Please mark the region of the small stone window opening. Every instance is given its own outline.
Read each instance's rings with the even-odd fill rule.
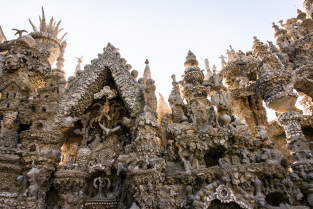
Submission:
[[[38,123],[37,128],[38,130],[42,130],[43,128],[43,124],[42,123]]]
[[[287,203],[287,201],[285,199],[283,194],[279,192],[275,192],[271,193],[267,195],[266,194],[266,199],[265,199],[267,204],[273,206],[281,206],[279,205],[283,203]]]
[[[30,152],[35,152],[37,150],[36,145],[35,146],[34,144],[30,146],[29,151]]]
[[[222,158],[225,151],[225,148],[221,147],[217,147],[211,150],[207,153],[205,154],[205,158],[204,158],[206,165],[207,168],[214,166],[219,165],[219,159]]]

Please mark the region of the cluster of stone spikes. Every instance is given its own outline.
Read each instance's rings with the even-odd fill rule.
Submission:
[[[42,32],[46,32],[54,36],[55,37],[57,37],[59,33],[63,30],[63,28],[59,29],[60,23],[61,25],[61,20],[57,23],[52,16],[48,24],[46,21],[46,19],[43,7],[42,8],[42,17],[39,16],[40,25],[39,30],[38,29],[32,22],[29,18],[29,21],[34,31],[35,32],[39,31]],[[67,34],[67,32],[59,39],[61,43],[62,41]]]

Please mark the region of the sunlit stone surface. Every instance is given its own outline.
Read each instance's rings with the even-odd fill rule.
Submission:
[[[313,165],[312,154],[313,128],[312,106],[313,86],[313,0],[305,0],[303,4],[305,12],[297,10],[297,17],[273,25],[276,44],[271,42],[265,43],[254,37],[252,50],[247,52],[237,51],[230,46],[220,58],[223,69],[218,73],[215,66],[210,70],[209,60],[205,59],[205,73],[200,69],[197,57],[192,51],[186,52],[185,69],[181,69],[182,81],[172,74],[172,89],[167,104],[162,94],[157,102],[156,88],[147,59],[143,76],[138,74],[110,42],[90,65],[81,66],[83,56],[79,58],[75,73],[66,80],[63,69],[67,43],[63,41],[65,34],[59,39],[60,22],[47,21],[43,11],[38,28],[30,21],[34,31],[30,33],[16,29],[18,38],[7,41],[0,27],[0,204],[0,208],[26,208],[39,209],[118,208],[123,209],[170,208],[313,208]],[[264,105],[276,112],[277,119],[268,123]],[[304,109],[304,113],[294,106],[299,95]]]

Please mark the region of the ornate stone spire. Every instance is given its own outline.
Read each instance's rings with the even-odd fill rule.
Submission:
[[[195,84],[201,83],[203,82],[204,76],[198,65],[199,64],[194,53],[189,50],[184,65],[186,68],[184,74],[184,82],[187,83],[191,83],[197,85]]]
[[[188,68],[190,66],[198,66],[199,63],[198,62],[194,53],[189,50],[187,55],[186,60],[184,64],[185,68]]]
[[[147,58],[145,62],[146,66],[144,70],[143,79],[144,86],[145,85],[146,85],[147,80],[151,79],[151,73],[149,65],[149,62]]]

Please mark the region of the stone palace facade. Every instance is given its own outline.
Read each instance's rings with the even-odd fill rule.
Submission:
[[[34,31],[30,33],[16,29],[17,39],[7,41],[0,27],[0,208],[65,209],[96,209],[100,208],[139,209],[157,208],[162,209],[187,208],[197,209],[240,208],[244,209],[261,208],[277,208],[308,209],[313,207],[313,102],[313,0],[304,0],[303,11],[298,10],[296,17],[273,25],[276,44],[262,42],[255,37],[252,50],[247,52],[235,51],[231,46],[227,53],[227,57],[221,56],[222,69],[219,73],[214,66],[211,72],[207,59],[205,74],[198,66],[197,58],[190,50],[187,54],[182,80],[176,80],[176,75],[172,76],[172,90],[168,99],[169,107],[161,94],[158,102],[155,93],[155,84],[151,76],[148,59],[143,76],[137,79],[138,72],[132,68],[110,42],[97,57],[81,69],[81,57],[74,75],[65,80],[63,67],[66,44],[64,37],[58,38],[60,22],[46,20],[43,12],[38,29],[30,20]],[[268,122],[265,106],[275,111],[277,116],[276,121]],[[300,95],[303,112],[294,105]]]

